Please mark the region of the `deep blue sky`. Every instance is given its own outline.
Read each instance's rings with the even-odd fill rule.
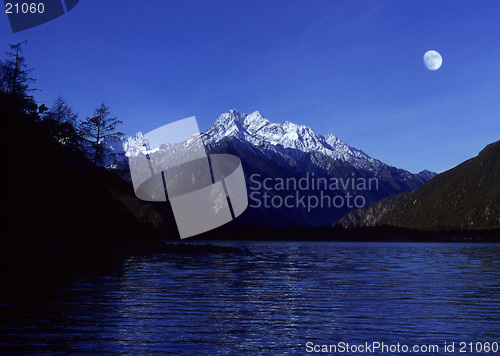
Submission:
[[[426,169],[442,172],[475,155],[487,144],[500,139],[500,1],[435,1],[421,0],[417,1],[291,0],[282,1],[238,0],[215,1],[205,0],[119,0],[113,1],[81,0],[79,5],[65,15],[49,23],[12,35],[6,14],[0,21],[0,51],[8,51],[8,44],[28,40],[25,50],[28,64],[35,69],[36,85],[42,91],[35,94],[36,99],[50,106],[58,96],[64,97],[81,118],[89,116],[100,103],[105,102],[124,124],[120,129],[131,136],[138,131],[146,132],[169,122],[195,115],[202,131],[208,128],[221,113],[234,109],[247,114],[256,110],[273,122],[289,121],[309,126],[321,134],[332,133],[345,142],[386,163],[415,172]],[[443,57],[443,65],[437,72],[426,69],[422,60],[423,53],[431,49],[439,51]]]

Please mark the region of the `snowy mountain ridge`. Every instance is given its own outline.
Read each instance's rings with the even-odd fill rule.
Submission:
[[[311,128],[286,121],[280,124],[271,122],[256,111],[250,114],[243,114],[233,109],[221,115],[210,128],[205,131],[202,135],[204,143],[208,150],[226,140],[235,139],[243,145],[250,145],[267,155],[278,152],[288,161],[292,164],[298,164],[305,154],[311,154],[315,156],[317,165],[327,170],[331,169],[331,160],[349,164],[357,168],[377,172],[391,166],[371,157],[362,151],[348,145],[332,134],[326,135],[316,134]],[[425,170],[417,174],[426,180],[432,178],[436,173]],[[402,170],[403,175],[414,175],[409,172]]]
[[[329,170],[331,161],[336,161],[349,164],[356,168],[371,171],[375,173],[386,167],[393,167],[371,157],[362,151],[348,145],[332,134],[324,135],[316,134],[311,128],[286,121],[282,123],[272,123],[257,111],[250,114],[241,113],[234,109],[221,115],[211,127],[201,134],[203,142],[208,152],[223,142],[234,141],[243,146],[250,146],[253,150],[257,149],[266,156],[273,154],[279,154],[290,164],[298,164],[307,154],[315,156],[317,166]],[[122,145],[126,156],[156,152],[160,148],[155,148],[151,152],[145,147],[149,147],[147,138],[140,132],[134,137],[126,137]],[[427,180],[432,178],[436,173],[425,170],[416,174]],[[182,144],[187,150],[190,145],[190,138]],[[409,172],[401,170],[409,175],[414,175]]]
[[[320,152],[334,159],[340,159],[343,161],[349,161],[360,159],[374,162],[376,161],[360,150],[350,147],[332,134],[326,136],[315,134],[311,128],[286,121],[280,124],[271,122],[265,118],[257,111],[250,114],[244,114],[232,109],[227,113],[221,115],[218,119],[204,134],[204,141],[209,145],[219,142],[226,137],[233,137],[257,146],[280,146],[285,149],[295,149],[305,152]]]

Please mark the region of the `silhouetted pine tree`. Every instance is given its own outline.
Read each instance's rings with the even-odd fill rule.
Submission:
[[[0,91],[2,95],[7,96],[9,101],[19,110],[34,115],[38,118],[37,111],[38,107],[34,101],[33,97],[27,94],[28,92],[34,90],[29,88],[30,84],[35,82],[36,80],[29,75],[34,70],[27,66],[22,47],[28,41],[24,41],[13,45],[10,45],[11,51],[6,52],[7,58],[2,64],[0,68]]]
[[[80,134],[88,144],[87,153],[90,159],[97,165],[103,165],[105,157],[116,155],[111,152],[106,144],[121,139],[124,134],[116,130],[116,126],[123,123],[115,117],[110,117],[109,107],[102,103],[101,106],[96,109],[93,117],[89,117],[80,124]]]
[[[63,98],[59,97],[51,108],[47,109],[44,105],[39,107],[39,111],[43,112],[42,120],[44,125],[58,142],[73,149],[81,148],[82,138],[78,133],[76,128],[77,124],[77,114],[73,112],[71,108],[66,103]]]

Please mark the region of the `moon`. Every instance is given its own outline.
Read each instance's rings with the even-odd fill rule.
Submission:
[[[425,66],[430,70],[436,70],[440,68],[442,64],[442,58],[440,54],[437,51],[433,50],[429,50],[424,54],[423,59]]]

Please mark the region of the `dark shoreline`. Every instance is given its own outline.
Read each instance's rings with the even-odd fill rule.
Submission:
[[[453,229],[447,230],[429,231],[388,226],[345,228],[340,226],[317,228],[289,227],[285,228],[273,228],[258,226],[250,226],[243,228],[237,228],[223,227],[186,239],[186,241],[210,241],[214,240],[257,241],[333,241],[383,242],[473,242],[500,243],[500,229],[480,230],[463,230]]]
[[[108,241],[84,240],[20,240],[13,242],[0,244],[0,270],[2,274],[0,280],[8,285],[17,284],[35,280],[37,285],[51,280],[52,276],[80,273],[78,271],[98,270],[121,264],[124,258],[132,256],[151,256],[157,254],[162,254],[177,258],[181,256],[194,256],[202,254],[233,254],[252,255],[252,248],[247,249],[225,245],[223,241],[257,241],[261,242],[272,241],[311,241],[368,243],[366,242],[425,243],[488,243],[495,244],[500,243],[500,230],[474,230],[468,231],[452,230],[432,232],[382,226],[378,227],[345,229],[338,227],[308,229],[295,227],[274,229],[256,226],[240,229],[224,227],[184,240],[161,239],[161,236],[155,236],[155,240],[148,240],[148,236],[142,236],[144,240],[124,241],[112,240]]]
[[[10,252],[17,251],[35,252],[39,254],[50,253],[58,251],[75,251],[81,253],[99,253],[99,251],[111,251],[115,254],[119,254],[135,252],[170,252],[172,245],[181,243],[188,244],[204,241],[300,241],[387,242],[457,242],[500,243],[500,229],[476,230],[460,230],[456,229],[429,231],[390,226],[345,228],[340,226],[313,228],[296,227],[274,228],[255,225],[236,228],[225,226],[185,239],[171,238],[178,235],[172,232],[169,238],[158,232],[151,234],[147,232],[138,236],[125,236],[121,239],[112,236],[102,237],[93,236],[87,239],[77,235],[69,238],[55,237],[25,238],[11,239],[0,243],[0,256],[7,256]]]
[[[500,243],[500,229],[490,230],[459,230],[425,231],[387,226],[346,229],[342,227],[308,228],[293,227],[283,228],[271,228],[259,226],[250,226],[243,228],[232,228],[226,226],[186,239],[166,239],[157,234],[152,240],[150,236],[143,236],[139,239],[122,241],[116,239],[104,240],[91,239],[87,240],[79,239],[72,240],[58,239],[21,239],[0,244],[0,268],[20,272],[27,272],[36,265],[46,271],[57,271],[61,267],[95,265],[117,261],[128,255],[173,254],[171,255],[210,253],[252,253],[248,250],[224,246],[223,241],[293,241],[372,242],[471,243]],[[201,248],[200,241],[206,246]]]

